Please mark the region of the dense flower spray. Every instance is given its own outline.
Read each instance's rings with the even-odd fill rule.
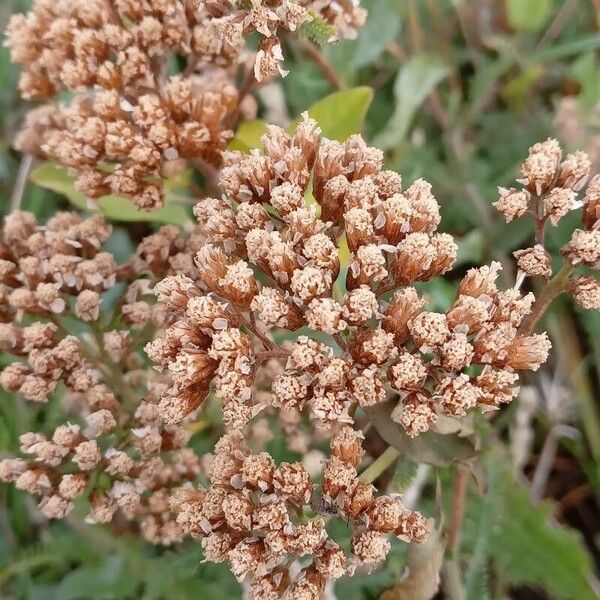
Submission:
[[[48,435],[37,432],[24,433],[20,439],[23,458],[0,461],[0,479],[14,482],[16,487],[40,497],[40,509],[47,518],[63,518],[69,514],[77,497],[84,495],[89,499],[88,522],[114,522],[115,526],[138,529],[151,543],[170,544],[183,538],[169,506],[170,489],[195,479],[200,470],[200,460],[186,445],[190,434],[181,426],[165,425],[151,401],[153,391],[165,384],[156,372],[147,372],[140,349],[147,335],[163,322],[160,307],[151,302],[150,285],[153,278],[168,273],[169,261],[191,251],[180,241],[178,229],[168,227],[144,240],[129,264],[117,265],[112,255],[102,250],[112,227],[97,216],[84,219],[73,213],[59,213],[40,226],[32,213],[14,212],[6,218],[0,239],[0,284],[1,296],[0,348],[17,359],[0,372],[0,385],[34,403],[45,403],[61,394],[68,419]]]
[[[276,2],[213,0],[92,0],[59,1],[35,0],[31,13],[12,16],[7,33],[12,60],[24,66],[19,87],[24,99],[50,100],[66,89],[75,95],[68,104],[52,103],[31,111],[16,144],[20,150],[38,157],[55,160],[77,174],[77,187],[91,201],[111,193],[132,198],[139,209],[154,210],[164,205],[164,178],[184,170],[189,161],[201,168],[205,163],[216,165],[244,106],[236,85],[236,72],[246,61],[244,46],[246,36],[257,31],[263,38],[250,74],[258,83],[283,72],[281,44],[277,36],[282,30],[293,31],[317,18],[327,26],[331,39],[352,34],[364,21],[365,13],[350,0],[334,3],[315,1],[297,3],[284,0]],[[183,64],[181,72],[173,75],[174,65]]]
[[[457,298],[444,314],[427,310],[427,301],[414,286],[451,270],[458,248],[450,235],[436,232],[441,217],[429,184],[420,179],[402,191],[399,175],[382,169],[383,154],[354,135],[345,144],[322,138],[315,122],[305,117],[292,136],[273,126],[263,138],[264,152],[226,154],[221,181],[224,198],[201,200],[194,209],[207,234],[207,241],[195,255],[199,282],[181,274],[169,276],[154,288],[173,324],[147,348],[150,357],[170,372],[173,385],[161,399],[159,409],[167,422],[178,422],[201,404],[213,385],[221,400],[226,424],[233,429],[243,428],[262,407],[255,399],[254,379],[267,359],[281,359],[281,371],[271,382],[271,404],[284,410],[307,409],[314,424],[326,427],[353,422],[352,414],[394,397],[399,401],[393,416],[411,437],[432,428],[440,412],[462,418],[473,407],[496,408],[516,396],[517,370],[535,370],[546,360],[550,344],[545,335],[521,335],[518,328],[534,302],[533,294],[521,294],[517,288],[500,291],[495,284],[500,264],[470,270],[459,285]],[[296,333],[282,346],[275,344],[278,329]],[[348,256],[345,266],[339,256]]]

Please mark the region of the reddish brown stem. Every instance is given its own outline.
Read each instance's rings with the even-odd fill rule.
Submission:
[[[572,265],[566,263],[558,273],[549,281],[538,297],[532,308],[531,313],[525,317],[520,327],[519,333],[523,335],[529,335],[531,334],[549,306],[558,295],[564,291],[566,281],[573,269]]]
[[[469,472],[467,468],[462,465],[457,465],[454,477],[452,495],[452,503],[448,529],[447,542],[447,548],[454,559],[460,545],[461,530],[464,514]]]
[[[245,316],[238,312],[235,317],[239,323],[248,329],[258,338],[259,338],[265,348],[271,351],[276,351],[274,350],[281,349],[277,345],[264,334],[258,330],[258,328],[249,320]]]
[[[306,41],[303,45],[306,52],[319,68],[324,76],[334,89],[339,90],[343,87],[341,82],[335,70],[325,58],[316,46],[311,42]]]

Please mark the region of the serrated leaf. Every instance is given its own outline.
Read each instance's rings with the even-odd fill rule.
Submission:
[[[312,18],[313,19],[302,24],[299,30],[301,36],[307,39],[311,40],[320,45],[325,44],[335,37],[336,31],[327,21],[324,17],[314,10],[309,9],[309,13]]]
[[[262,135],[267,132],[267,124],[258,118],[257,120],[246,121],[242,122],[237,131],[235,136],[228,145],[229,150],[240,151],[248,154],[252,149],[260,147]]]
[[[417,110],[436,86],[440,82],[450,73],[450,69],[438,56],[428,53],[422,53],[414,56],[402,66],[397,75],[394,86],[394,93],[396,100],[396,110],[387,124],[383,132],[376,137],[374,145],[386,149],[398,146],[405,138],[409,130],[413,117]]]
[[[446,466],[454,462],[463,461],[475,455],[475,449],[472,443],[466,438],[462,438],[455,435],[446,435],[430,432],[423,433],[414,438],[409,438],[404,432],[401,426],[391,420],[391,414],[395,404],[391,400],[365,409],[373,425],[382,438],[391,446],[397,449],[403,457],[417,463],[424,463],[436,466]]]
[[[540,31],[548,21],[552,14],[553,8],[553,4],[552,0],[505,0],[507,18],[511,26],[516,30],[520,30],[532,32]]]
[[[499,491],[499,475],[501,467],[498,461],[490,461],[488,472],[487,490],[481,508],[474,549],[469,569],[466,574],[465,591],[467,598],[480,598],[486,600],[490,597],[487,584],[487,566],[490,559],[492,538],[495,521],[501,507],[501,495]]]
[[[494,534],[490,546],[492,553],[504,576],[510,583],[519,584],[540,585],[554,598],[566,600],[592,600],[597,599],[598,582],[593,573],[592,561],[583,544],[580,534],[553,521],[551,504],[547,503],[533,506],[529,491],[516,484],[506,469],[501,476],[502,511],[498,516],[493,530]]]
[[[151,212],[138,210],[130,199],[112,195],[100,198],[97,202],[97,211],[108,219],[120,221],[140,221],[164,223],[183,225],[191,220],[185,207],[170,201],[177,195],[167,187],[166,194],[166,205],[159,210]],[[75,179],[59,167],[52,163],[44,163],[35,169],[31,174],[31,181],[44,188],[49,189],[65,196],[73,205],[82,210],[92,210],[83,194],[77,191],[75,187]]]
[[[373,97],[373,89],[364,86],[333,93],[312,105],[308,110],[309,116],[315,119],[321,128],[324,136],[334,140],[343,141],[352,135],[360,131],[367,112]],[[288,128],[288,132],[292,133],[301,119],[297,119]]]

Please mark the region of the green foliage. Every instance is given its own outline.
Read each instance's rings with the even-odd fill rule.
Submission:
[[[553,521],[551,503],[533,505],[528,491],[515,482],[502,455],[497,453],[489,457],[487,464],[489,487],[485,498],[481,504],[480,518],[471,569],[467,577],[467,590],[471,590],[473,594],[481,593],[487,560],[493,559],[506,581],[515,585],[524,584],[541,587],[558,600],[591,600],[596,598],[592,561],[584,547],[579,534]],[[474,595],[468,597],[479,598],[482,596]]]
[[[505,2],[508,21],[514,29],[519,30],[534,32],[540,31],[549,20],[552,14],[554,6],[552,0],[506,0]]]
[[[475,454],[474,446],[467,438],[463,438],[456,435],[445,435],[433,432],[428,432],[413,438],[408,437],[400,425],[391,420],[391,414],[395,403],[388,401],[366,409],[371,421],[383,439],[390,445],[400,451],[401,455],[414,462],[428,464],[441,467],[446,466],[456,461],[466,460]]]
[[[165,206],[158,211],[152,212],[138,210],[132,201],[128,199],[111,195],[100,198],[97,203],[99,212],[108,219],[119,221],[143,221],[181,225],[191,220],[184,206],[176,203],[178,195],[172,187],[167,186],[165,202]],[[76,207],[82,210],[88,210],[93,209],[89,205],[84,195],[75,189],[75,180],[62,169],[51,163],[44,163],[35,169],[31,175],[31,181],[42,187],[64,195]]]
[[[313,10],[308,10],[312,20],[309,21],[302,24],[300,28],[300,33],[303,37],[321,45],[331,41],[335,34],[335,29],[319,14]]]
[[[361,3],[368,11],[368,17],[364,26],[360,29],[356,40],[349,40],[341,43],[345,46],[341,50],[352,68],[360,68],[365,67],[373,63],[381,57],[389,43],[393,41],[399,31],[401,24],[401,15],[400,4],[395,0],[366,0]]]
[[[360,132],[364,120],[373,96],[372,90],[367,87],[360,87],[331,94],[309,107],[307,111],[310,117],[314,118],[322,129],[323,135],[332,139],[343,141],[353,134]],[[229,144],[229,149],[247,152],[260,146],[262,136],[266,131],[266,123],[260,119],[242,123],[235,137]],[[301,119],[299,117],[288,126],[288,132],[292,134]]]
[[[402,491],[410,485],[416,474],[418,466],[418,464],[404,457],[400,457],[397,461],[395,470],[390,485],[390,489],[396,491]]]
[[[584,54],[575,61],[571,67],[571,71],[581,87],[581,92],[578,98],[581,105],[584,109],[593,109],[595,105],[600,97],[600,59],[597,52],[589,52]]]
[[[251,150],[260,146],[262,135],[267,131],[267,124],[262,120],[258,119],[256,120],[242,122],[237,131],[235,136],[228,145],[228,149],[234,151],[240,151],[248,154]]]
[[[312,105],[308,110],[309,116],[315,119],[321,128],[324,136],[336,140],[343,141],[353,134],[360,132],[365,117],[373,97],[373,91],[368,87],[359,87],[333,93]],[[288,130],[293,131],[299,119],[289,126]]]
[[[417,110],[440,81],[447,77],[450,72],[448,67],[441,58],[429,53],[422,53],[414,56],[399,70],[394,86],[394,92],[396,100],[396,109],[385,129],[375,140],[375,144],[386,150],[399,144],[405,139],[414,116]]]

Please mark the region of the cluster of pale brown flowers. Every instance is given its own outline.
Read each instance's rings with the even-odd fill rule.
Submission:
[[[190,161],[206,172],[206,163],[217,165],[242,108],[235,82],[236,69],[241,62],[245,36],[257,30],[265,37],[256,57],[256,80],[261,81],[279,73],[282,56],[277,31],[280,26],[292,31],[317,15],[331,22],[332,31],[347,35],[364,20],[363,12],[349,0],[337,2],[254,2],[248,3],[222,0],[35,0],[31,13],[12,16],[8,29],[8,43],[13,61],[24,66],[19,91],[25,99],[48,100],[67,89],[76,95],[68,105],[50,104],[31,111],[15,145],[25,153],[59,162],[77,175],[77,187],[91,202],[110,193],[133,199],[138,208],[152,211],[164,205],[164,179],[182,171]],[[187,61],[180,74],[172,75],[172,62],[182,59]]]
[[[368,409],[392,397],[400,400],[392,415],[411,437],[433,428],[440,412],[460,418],[477,405],[487,410],[509,401],[516,395],[517,370],[536,370],[547,358],[550,345],[546,335],[522,334],[518,327],[533,305],[533,294],[522,295],[516,288],[499,291],[495,284],[500,264],[470,270],[460,284],[455,302],[444,314],[426,310],[426,301],[413,286],[450,270],[458,250],[451,236],[435,232],[440,220],[439,208],[428,184],[420,179],[402,192],[399,175],[381,169],[382,153],[354,135],[345,144],[322,138],[316,123],[305,117],[292,136],[273,126],[263,138],[264,152],[226,154],[222,177],[223,199],[202,199],[194,209],[209,238],[195,256],[199,282],[183,274],[169,276],[154,288],[172,324],[147,347],[150,358],[170,373],[173,385],[161,399],[159,409],[167,422],[176,423],[199,407],[213,386],[223,405],[226,426],[241,430],[266,404],[288,411],[307,409],[313,422],[324,428],[352,422],[356,408]],[[254,382],[267,360],[272,377],[269,400]],[[278,330],[293,331],[292,340],[281,346],[275,343]],[[351,252],[345,266],[339,256],[345,243]],[[281,360],[278,374],[271,359]]]
[[[268,452],[253,453],[246,447],[241,432],[228,433],[217,443],[210,471],[210,489],[180,490],[173,498],[178,522],[186,532],[201,540],[207,561],[228,562],[236,578],[250,584],[251,598],[258,600],[276,600],[285,596],[291,600],[317,600],[322,598],[326,583],[353,572],[357,567],[374,565],[385,558],[390,547],[389,533],[405,541],[423,542],[427,534],[427,523],[419,513],[407,509],[398,495],[378,496],[373,485],[358,478],[357,469],[365,455],[361,443],[362,434],[349,427],[343,427],[331,439],[331,456],[323,463],[321,484],[317,487],[301,463],[282,463],[277,466]],[[342,548],[328,536],[323,515],[345,518],[353,530],[350,561]]]
[[[186,446],[189,434],[183,427],[163,427],[154,406],[142,402],[132,415],[127,415],[108,386],[99,383],[86,394],[87,408],[83,426],[68,422],[56,428],[49,438],[38,432],[28,432],[20,436],[21,452],[27,457],[0,460],[0,480],[14,483],[16,488],[40,497],[39,508],[46,518],[64,518],[72,511],[77,498],[86,494],[90,510],[84,520],[88,523],[111,523],[118,531],[129,530],[138,531],[152,544],[170,545],[183,540],[183,532],[169,506],[172,489],[195,479],[200,471],[200,459]]]
[[[185,234],[168,225],[142,240],[129,262],[119,265],[102,249],[112,230],[102,219],[61,212],[40,226],[31,213],[16,211],[5,219],[0,240],[0,346],[17,359],[0,374],[2,387],[31,401],[46,402],[61,385],[72,418],[47,436],[33,431],[20,437],[24,457],[0,462],[0,478],[41,497],[40,508],[47,517],[65,518],[80,495],[89,501],[88,521],[138,529],[152,543],[173,544],[188,534],[201,538],[208,560],[228,561],[236,577],[251,584],[255,598],[319,599],[327,582],[386,558],[390,532],[407,541],[422,541],[428,532],[422,516],[405,508],[399,496],[376,496],[376,488],[356,475],[363,458],[360,430],[352,428],[357,414],[363,421],[386,400],[394,404],[391,416],[411,438],[435,429],[442,414],[459,420],[475,408],[495,409],[517,396],[518,371],[535,370],[548,358],[548,336],[532,333],[539,316],[555,295],[568,289],[585,308],[598,307],[598,280],[570,275],[576,265],[598,268],[598,177],[588,183],[584,200],[583,226],[563,249],[565,275],[551,280],[536,302],[532,293],[522,293],[523,276],[509,289],[498,289],[499,263],[472,269],[460,280],[454,302],[443,312],[430,311],[420,285],[452,269],[458,249],[451,236],[436,232],[441,216],[430,186],[421,179],[404,189],[399,175],[382,169],[383,154],[355,135],[342,143],[323,138],[316,123],[304,115],[293,134],[272,126],[262,138],[262,151],[225,153],[220,183],[223,197],[201,199],[193,210],[200,224]],[[515,253],[521,274],[549,278],[550,260],[542,245],[545,220],[554,223],[577,205],[576,195],[589,181],[589,168],[583,154],[562,157],[551,140],[534,147],[523,167],[523,190],[503,190],[497,206],[509,220],[534,212],[538,246]],[[306,454],[313,434],[331,439],[331,451],[315,482],[301,464],[276,463],[267,452],[251,452],[242,440],[249,431],[260,449],[267,437],[254,416],[275,414],[294,449]],[[221,402],[226,432],[209,463],[210,488],[195,490],[192,485],[206,464],[186,446],[189,434],[184,421],[195,414],[212,392]],[[325,518],[344,517],[353,527],[350,559],[325,531]],[[155,368],[148,369],[139,350],[143,345]]]
[[[17,392],[30,401],[46,402],[60,380],[72,391],[86,393],[98,382],[98,373],[86,358],[80,347],[76,337],[60,335],[58,318],[68,311],[83,322],[93,323],[99,319],[101,310],[101,293],[115,286],[118,268],[111,253],[102,251],[102,245],[112,230],[99,216],[83,220],[73,213],[59,213],[49,220],[45,227],[38,227],[35,217],[32,213],[18,211],[9,215],[5,220],[0,241],[0,308],[2,315],[0,326],[0,347],[9,353],[26,358],[26,362],[20,361],[6,367],[0,375],[0,382],[8,391]],[[46,317],[46,321],[36,320],[25,327],[20,324],[30,315],[38,317]]]
[[[223,151],[241,113],[249,75],[258,82],[284,72],[281,35],[312,23],[332,37],[353,35],[366,16],[353,0],[34,0],[32,12],[12,18],[7,37],[13,60],[25,67],[19,88],[26,99],[51,100],[64,89],[75,94],[67,106],[49,104],[31,112],[17,143],[28,154],[57,161],[77,174],[77,187],[91,200],[110,193],[132,198],[140,209],[156,209],[164,203],[165,179],[193,163],[206,174],[206,164],[219,167],[221,198],[202,198],[193,209],[199,224],[185,232],[168,225],[142,240],[129,262],[119,266],[103,246],[112,230],[101,218],[59,213],[41,226],[31,213],[16,211],[6,218],[0,235],[0,348],[15,359],[0,374],[0,385],[32,402],[61,401],[70,419],[47,434],[32,431],[21,436],[22,457],[0,461],[0,479],[39,497],[42,514],[53,519],[67,516],[80,496],[89,503],[88,523],[111,523],[119,530],[134,528],[152,543],[171,545],[189,534],[201,541],[207,560],[227,563],[256,599],[319,600],[329,582],[386,559],[392,534],[407,542],[422,542],[429,532],[423,516],[406,508],[399,495],[380,495],[367,477],[357,475],[364,458],[361,428],[384,403],[393,403],[391,418],[409,438],[435,431],[442,416],[461,419],[474,409],[493,410],[517,397],[520,371],[536,370],[548,359],[550,340],[533,329],[557,293],[568,290],[584,308],[600,308],[600,284],[588,273],[572,276],[574,268],[600,268],[600,178],[590,178],[590,163],[583,152],[565,156],[554,139],[533,146],[522,168],[521,189],[502,190],[496,206],[508,221],[532,214],[536,224],[535,246],[514,252],[520,272],[513,288],[498,288],[499,263],[470,269],[459,282],[456,296],[446,310],[434,311],[422,292],[424,283],[453,269],[458,249],[451,235],[438,232],[440,209],[428,183],[420,179],[404,189],[399,174],[383,169],[383,153],[356,135],[343,142],[325,139],[316,123],[304,114],[293,134],[270,125],[259,149],[244,153]],[[328,438],[331,451],[312,475],[302,463],[277,463],[263,448],[268,415],[275,415],[293,450],[305,455],[313,440]],[[220,401],[225,429],[213,456],[198,457],[188,446],[188,422],[213,394]],[[544,229],[583,205],[583,226],[561,250],[566,264],[552,279],[552,261],[544,246]],[[325,530],[327,518],[345,518],[352,530],[349,555]],[[234,81],[245,61],[244,38],[257,32],[261,39],[239,93]],[[525,276],[547,279],[539,298],[521,291]],[[208,463],[208,488],[193,486]]]
[[[500,188],[500,198],[494,205],[503,214],[507,222],[529,215],[533,216],[535,223],[535,245],[514,253],[520,271],[526,276],[548,278],[553,275],[551,258],[544,246],[546,224],[556,226],[569,212],[583,207],[582,222],[583,228],[574,231],[569,242],[562,247],[561,252],[565,262],[559,284],[552,289],[554,296],[564,290],[572,294],[579,305],[586,309],[600,309],[600,280],[590,275],[571,275],[574,268],[579,266],[592,270],[600,269],[600,175],[590,176],[591,163],[587,153],[580,151],[564,156],[562,149],[556,140],[550,139],[531,147],[529,155],[521,167],[522,178],[517,180],[522,185],[522,189]]]
[[[26,457],[0,461],[0,480],[14,482],[17,488],[40,497],[40,510],[49,518],[64,518],[73,508],[76,497],[87,496],[90,506],[87,522],[111,522],[119,529],[135,527],[152,543],[169,544],[181,540],[183,534],[169,507],[170,488],[197,478],[201,460],[186,446],[189,435],[184,427],[164,425],[152,400],[165,384],[158,375],[146,368],[139,347],[162,321],[162,308],[154,303],[150,291],[154,277],[163,277],[174,266],[185,269],[181,256],[193,252],[193,233],[184,242],[177,227],[166,227],[143,240],[129,263],[117,266],[111,253],[101,250],[112,229],[98,215],[85,219],[73,213],[58,213],[44,225],[38,225],[33,214],[17,210],[6,218],[0,234],[0,349],[17,359],[0,372],[0,384],[7,390],[35,403],[47,403],[59,385],[66,389],[58,391],[70,420],[56,428],[49,437],[35,431],[21,435],[21,450]],[[112,308],[110,293],[121,292]]]

